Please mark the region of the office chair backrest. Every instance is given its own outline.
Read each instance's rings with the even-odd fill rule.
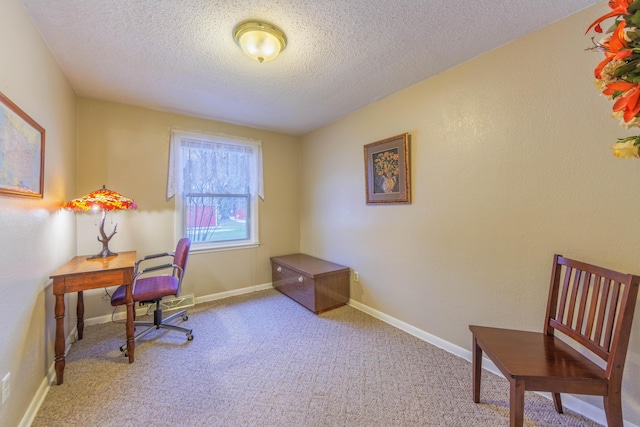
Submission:
[[[182,271],[178,270],[176,273],[181,283],[185,273],[187,264],[190,246],[190,239],[186,238],[181,238],[178,243],[174,255],[174,264],[180,266],[182,269]]]
[[[552,336],[554,329],[575,340],[606,362],[605,375],[607,379],[620,381],[626,355],[637,297],[640,278],[569,259],[556,254],[545,323],[545,333]]]

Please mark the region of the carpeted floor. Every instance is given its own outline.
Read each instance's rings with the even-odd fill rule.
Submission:
[[[508,381],[484,371],[480,405],[471,400],[471,366],[468,362],[348,306],[330,311],[318,316],[274,290],[267,290],[189,307],[189,323],[193,329],[194,340],[188,343],[183,333],[161,330],[149,334],[136,346],[135,363],[130,365],[118,348],[124,341],[124,325],[110,323],[85,328],[84,339],[74,343],[67,357],[63,386],[52,386],[32,425],[43,426],[326,426],[508,426]],[[557,414],[551,402],[533,393],[527,393],[525,408],[525,426],[594,426],[599,425],[573,413]]]

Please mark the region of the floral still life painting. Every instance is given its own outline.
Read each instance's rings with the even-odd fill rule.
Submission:
[[[604,53],[604,58],[594,69],[595,83],[604,96],[614,101],[612,109],[612,116],[619,121],[620,125],[626,128],[640,127],[640,0],[610,0],[608,4],[611,11],[598,18],[588,27],[587,32],[593,31],[606,34],[599,40],[592,38],[593,46],[589,49]],[[640,135],[636,135],[618,139],[612,146],[613,154],[619,158],[639,158]],[[603,31],[602,23],[612,20],[611,24]]]
[[[384,193],[398,193],[399,160],[398,148],[395,148],[372,154],[375,171],[373,192],[377,194]]]
[[[364,147],[365,160],[366,196],[366,204],[387,203],[411,203],[409,149],[409,134],[402,134],[369,144]]]

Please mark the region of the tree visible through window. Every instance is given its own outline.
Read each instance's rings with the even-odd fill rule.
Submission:
[[[223,137],[188,134],[174,132],[172,140],[172,151],[176,193],[180,196],[177,204],[180,234],[190,238],[195,247],[222,247],[257,243],[257,188],[259,188],[260,144],[254,142],[236,141]]]

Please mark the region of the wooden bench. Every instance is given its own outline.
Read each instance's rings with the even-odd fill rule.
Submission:
[[[567,393],[603,396],[607,422],[610,427],[619,427],[623,425],[621,390],[623,371],[638,292],[639,276],[625,274],[555,255],[554,260],[543,333],[531,332],[471,325],[470,329],[473,336],[473,401],[479,404],[483,352],[490,358],[510,383],[510,426],[519,427],[523,425],[524,415],[524,395],[526,390],[551,392],[557,412],[562,413],[560,393]],[[604,369],[591,360],[598,358],[604,360]],[[576,351],[575,346],[579,349],[588,349],[593,356],[588,358],[585,351]],[[573,341],[573,346],[567,345],[561,338],[568,342]],[[560,338],[554,334],[555,330],[561,333]]]

